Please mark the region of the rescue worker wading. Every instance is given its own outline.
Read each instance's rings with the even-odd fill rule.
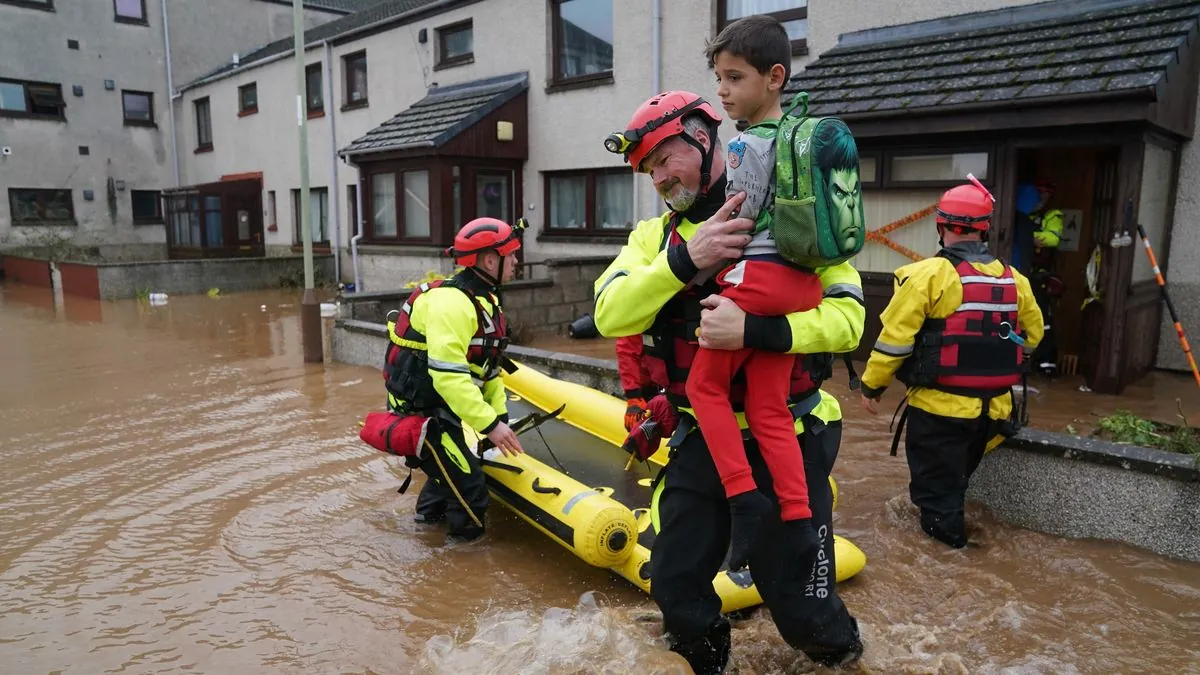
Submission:
[[[480,461],[464,437],[462,422],[485,435],[507,456],[524,452],[516,436],[507,425],[507,399],[500,374],[508,341],[505,319],[496,293],[500,285],[512,278],[516,266],[513,254],[521,247],[515,229],[494,218],[477,218],[461,228],[449,252],[464,269],[448,280],[421,285],[399,311],[388,317],[390,343],[384,363],[389,411],[430,418],[430,430],[424,435],[430,447],[421,449],[418,458],[405,458],[411,467],[419,466],[429,477],[417,501],[417,522],[432,523],[447,520],[451,540],[470,541],[483,535],[488,492]],[[429,456],[428,450],[438,453],[436,458]]]
[[[1043,320],[1026,277],[989,253],[986,241],[993,210],[993,196],[979,183],[951,188],[939,201],[935,220],[943,249],[935,256],[897,269],[893,298],[881,316],[883,328],[862,378],[862,406],[875,415],[879,399],[895,374],[908,388],[906,410],[899,426],[907,425],[906,454],[910,472],[910,499],[920,509],[922,529],[930,536],[958,549],[967,544],[964,503],[968,482],[985,453],[1024,424],[1023,415],[1014,415],[1014,386],[1023,382],[1026,358],[1043,336]]]
[[[685,657],[697,674],[722,673],[730,653],[730,624],[721,614],[721,601],[711,585],[730,549],[730,513],[726,493],[702,434],[696,427],[686,395],[687,376],[698,347],[728,350],[747,348],[804,354],[792,374],[789,399],[800,441],[818,550],[805,556],[788,543],[769,472],[753,438],[747,439],[745,448],[756,484],[773,504],[749,558],[749,571],[784,640],[821,664],[845,664],[858,658],[862,651],[857,626],[836,592],[833,555],[832,494],[828,480],[841,440],[841,412],[836,399],[818,389],[832,371],[832,352],[852,352],[862,335],[865,313],[859,275],[848,263],[817,270],[825,294],[818,308],[785,316],[765,317],[745,314],[732,299],[721,297],[714,279],[688,286],[701,270],[741,256],[754,222],[730,217],[745,195],[725,199],[724,158],[716,131],[721,118],[710,105],[694,93],[675,91],[653,97],[638,109],[624,131],[605,140],[609,151],[622,152],[635,171],[647,173],[671,210],[660,217],[639,222],[616,259],[596,282],[596,326],[605,337],[644,334],[646,361],[651,374],[681,415],[672,442],[672,456],[657,489],[659,529],[651,556],[651,594],[661,610],[670,648]],[[741,410],[745,379],[739,375],[730,396],[736,410]],[[658,444],[646,443],[648,453]]]

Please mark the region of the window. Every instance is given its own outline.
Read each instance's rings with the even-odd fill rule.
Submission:
[[[718,0],[717,5],[718,16],[717,29],[721,30],[729,23],[746,16],[763,14],[771,16],[781,22],[791,39],[793,54],[807,54],[808,23],[807,18],[807,0]]]
[[[633,227],[633,201],[634,179],[627,170],[616,169],[595,170],[548,173],[545,180],[547,224],[547,232],[581,234],[624,234]]]
[[[266,220],[268,225],[267,230],[272,232],[277,231],[277,209],[276,192],[271,189],[268,193]]]
[[[55,119],[61,121],[64,117],[65,103],[62,97],[61,86],[56,84],[15,80],[0,79],[0,116]]]
[[[969,172],[982,181],[989,180],[989,152],[960,152],[960,153],[892,155],[889,159],[889,173],[887,180],[889,184],[943,183],[961,183]]]
[[[365,50],[343,57],[343,68],[345,87],[343,110],[359,107],[364,107],[368,105],[367,59]]]
[[[53,189],[9,188],[8,192],[12,224],[20,226],[39,225],[75,225],[72,194],[71,190]]]
[[[8,4],[20,7],[25,7],[50,11],[54,10],[53,0],[0,0],[0,4]]]
[[[431,237],[431,220],[429,200],[429,172],[424,169],[399,172],[381,172],[370,175],[370,201],[364,203],[364,210],[368,213],[369,237],[374,240],[417,240],[428,241]]]
[[[347,195],[348,215],[346,222],[349,223],[348,229],[352,234],[358,231],[357,189],[357,185],[349,185],[347,188]]]
[[[239,117],[254,114],[258,112],[256,83],[249,83],[238,88]]]
[[[611,78],[613,67],[613,19],[612,0],[552,0],[554,79],[556,83]]]
[[[310,229],[312,233],[312,240],[314,244],[329,245],[328,228],[328,188],[310,188],[309,194],[310,214]],[[293,190],[294,224],[295,240],[297,244],[302,243],[301,229],[302,223],[301,200],[301,190]]]
[[[438,43],[438,51],[435,69],[473,62],[473,27],[471,19],[443,27],[437,29]]]
[[[159,224],[163,222],[160,197],[160,192],[155,190],[131,190],[132,219],[135,224]]]
[[[155,126],[153,104],[153,93],[143,92],[123,90],[122,97],[125,126]]]
[[[306,89],[306,105],[309,118],[324,115],[324,107],[322,85],[322,67],[320,63],[316,63],[307,66],[305,71]]]
[[[200,152],[211,151],[213,147],[212,136],[210,102],[207,96],[194,102],[197,139],[197,146],[195,152]]]
[[[115,21],[125,23],[134,23],[148,25],[146,14],[145,0],[114,0]]]

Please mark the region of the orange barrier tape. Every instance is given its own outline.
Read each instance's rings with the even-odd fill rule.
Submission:
[[[866,241],[872,241],[884,245],[897,252],[915,261],[919,261],[925,258],[911,249],[890,239],[886,235],[891,232],[930,216],[936,211],[937,205],[933,204],[928,207],[907,215],[880,228],[866,232]]]

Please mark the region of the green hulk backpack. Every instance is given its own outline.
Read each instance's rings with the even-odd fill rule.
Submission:
[[[834,265],[850,259],[861,250],[865,239],[865,222],[859,173],[859,160],[855,140],[845,123],[834,117],[807,117],[808,95],[803,91],[795,96],[779,121],[776,134],[775,197],[770,229],[779,254],[792,263],[810,268]],[[793,111],[798,107],[802,108],[797,115]]]

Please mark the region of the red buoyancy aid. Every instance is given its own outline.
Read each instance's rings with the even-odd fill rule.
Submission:
[[[700,324],[701,300],[721,291],[714,275],[702,283],[687,286],[670,299],[659,312],[651,328],[643,334],[643,361],[654,384],[665,389],[668,400],[677,407],[690,407],[686,394],[686,383],[693,362],[700,347],[697,334]],[[817,392],[822,381],[832,375],[832,354],[807,355],[797,354],[789,385],[789,401],[797,402]],[[678,232],[679,214],[672,214],[666,224],[661,250],[684,243]],[[744,373],[740,371],[731,382],[730,399],[735,409],[741,410],[744,400],[746,383]]]
[[[1022,350],[1016,342],[1001,336],[1008,331],[1020,336],[1017,285],[1010,266],[1005,265],[1002,275],[995,277],[980,272],[967,261],[953,257],[944,251],[938,255],[951,259],[963,288],[963,301],[951,315],[943,319],[926,319],[915,340],[913,352],[901,366],[898,376],[909,388],[920,386],[973,397],[991,397],[1011,392],[1011,387],[1021,382],[1023,367]]]
[[[454,288],[466,294],[476,309],[477,317],[477,329],[469,344],[465,359],[479,371],[472,373],[472,379],[480,386],[499,375],[505,361],[505,351],[509,342],[505,317],[498,302],[493,301],[495,312],[494,317],[486,312],[475,292],[458,275],[448,280],[435,281],[420,285],[410,296],[395,315],[392,333],[401,340],[425,346],[421,348],[389,342],[386,353],[383,374],[390,399],[406,402],[412,411],[421,411],[446,407],[445,403],[435,390],[428,369],[426,337],[411,325],[411,314],[414,304],[423,293],[441,286]],[[389,325],[394,320],[389,315]]]

